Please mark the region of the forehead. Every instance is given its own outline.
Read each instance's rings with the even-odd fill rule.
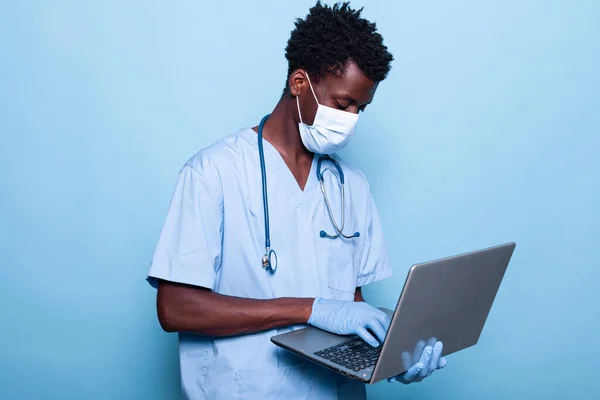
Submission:
[[[374,95],[377,88],[378,84],[368,78],[364,74],[356,64],[349,62],[346,67],[343,73],[336,76],[332,75],[328,75],[320,80],[319,85],[329,97],[337,97],[348,98],[354,100],[360,104],[366,104],[372,101]]]

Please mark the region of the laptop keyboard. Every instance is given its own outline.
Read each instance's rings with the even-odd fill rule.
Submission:
[[[354,371],[358,371],[375,365],[381,350],[381,346],[374,348],[359,338],[324,349],[324,350],[313,353],[343,367],[350,369]]]

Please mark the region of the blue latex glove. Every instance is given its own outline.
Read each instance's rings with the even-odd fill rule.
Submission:
[[[316,298],[313,303],[312,310],[308,323],[323,330],[342,335],[356,334],[371,346],[375,347],[379,347],[379,342],[383,342],[391,321],[388,315],[384,312],[364,302],[357,302],[351,301]],[[367,329],[371,330],[377,337],[379,341],[368,332]]]
[[[426,343],[420,340],[416,345],[412,356],[407,352],[403,352],[402,357],[404,367],[408,371],[395,377],[388,379],[389,382],[397,381],[405,384],[409,384],[415,382],[419,382],[432,374],[435,370],[444,368],[447,364],[446,358],[441,357],[443,346],[442,342],[438,341],[433,337]]]

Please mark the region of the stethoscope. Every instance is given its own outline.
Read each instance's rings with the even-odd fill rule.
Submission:
[[[323,230],[319,234],[321,238],[335,239],[341,237],[348,239],[356,238],[360,236],[359,231],[349,236],[343,233],[345,221],[344,173],[341,167],[337,161],[328,155],[320,155],[317,164],[316,170],[317,178],[320,184],[320,188],[325,200],[327,210],[336,234],[330,235]],[[262,267],[275,273],[277,266],[277,254],[270,246],[269,214],[268,209],[268,205],[267,184],[262,135],[264,125],[270,114],[267,114],[260,122],[258,130],[258,146],[261,169],[264,216],[265,232],[265,253],[262,258]],[[325,188],[324,180],[321,168],[323,161],[328,161],[332,163],[336,169],[339,175],[338,183],[341,191],[341,225],[338,226],[332,212]]]

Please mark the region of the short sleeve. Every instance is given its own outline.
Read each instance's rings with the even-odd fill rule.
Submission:
[[[220,265],[222,246],[222,224],[223,216],[221,182],[215,167],[205,160],[198,168],[186,164],[179,173],[163,227],[156,246],[147,280],[156,289],[159,279],[213,289],[217,271]]]
[[[360,287],[392,276],[392,269],[389,254],[386,245],[381,224],[376,206],[367,183],[366,217],[365,228],[364,243],[360,259],[360,266],[356,286]]]

